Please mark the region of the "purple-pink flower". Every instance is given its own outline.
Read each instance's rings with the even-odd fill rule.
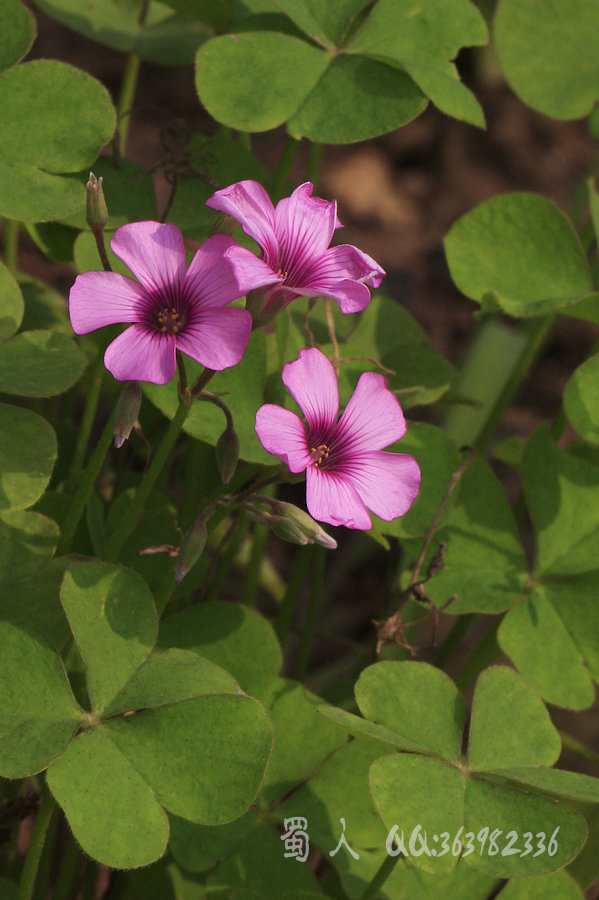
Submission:
[[[252,253],[224,235],[216,235],[208,239],[196,253],[188,268],[182,235],[177,226],[150,221],[126,224],[115,231],[110,246],[137,278],[137,282],[118,273],[110,272],[87,272],[78,276],[70,292],[69,304],[72,327],[77,334],[84,334],[106,325],[125,323],[132,324],[107,347],[104,359],[106,367],[116,379],[146,381],[162,384],[171,380],[176,371],[176,350],[181,351],[210,369],[221,370],[238,363],[246,348],[252,325],[251,316],[246,310],[226,305],[248,292],[277,280],[270,269]]]
[[[372,372],[362,373],[355,390],[340,419],[338,385],[334,367],[320,350],[313,348],[300,350],[299,358],[284,365],[282,376],[284,382],[306,417],[309,431],[295,413],[273,404],[265,404],[256,414],[256,432],[266,450],[278,456],[294,474],[306,470],[308,512],[313,518],[326,523],[364,530],[372,528],[368,510],[387,521],[406,514],[418,494],[421,476],[418,464],[411,455],[386,452],[382,449],[401,438],[406,433],[406,423],[398,400],[388,388],[384,376]]]
[[[295,296],[330,297],[337,301],[343,313],[353,313],[363,310],[371,300],[368,286],[377,287],[386,273],[372,258],[352,245],[329,246],[335,229],[341,226],[336,214],[336,203],[312,196],[313,185],[309,182],[302,184],[287,198],[280,200],[275,208],[263,187],[255,181],[245,180],[218,191],[207,201],[208,205],[237,219],[245,232],[255,240],[261,248],[263,260],[279,278],[279,283],[266,288],[262,318],[285,307]]]

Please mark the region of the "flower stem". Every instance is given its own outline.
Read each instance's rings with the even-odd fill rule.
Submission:
[[[140,56],[132,52],[127,58],[120,94],[117,107],[117,113],[119,149],[120,156],[124,156],[125,154],[132,109],[137,86],[141,61]]]
[[[299,681],[303,681],[307,668],[311,652],[322,599],[326,553],[324,548],[316,546],[314,552],[313,561],[313,579],[308,608],[302,632],[302,636],[293,677]]]
[[[508,379],[490,411],[474,442],[474,446],[479,452],[483,452],[492,436],[505,411],[527,374],[530,367],[538,354],[557,318],[555,314],[540,319],[527,325],[527,342]]]
[[[95,483],[103,464],[113,436],[113,416],[111,415],[108,420],[92,456],[84,472],[62,527],[61,535],[56,552],[57,556],[67,553],[70,548],[82,515],[91,495]]]
[[[48,790],[37,814],[19,884],[19,900],[32,900],[39,866],[46,837],[52,818],[57,812],[57,804]]]
[[[242,596],[242,603],[247,606],[253,607],[256,602],[260,581],[260,575],[265,552],[267,538],[269,529],[265,525],[256,524],[254,530],[249,561],[248,561]]]
[[[310,545],[299,550],[295,558],[291,572],[287,581],[286,590],[275,620],[275,631],[281,645],[284,650],[288,634],[307,574],[312,558],[314,550],[314,545]]]
[[[4,223],[4,261],[7,268],[15,275],[17,269],[19,232],[20,226],[18,222],[7,218]]]
[[[95,417],[105,369],[101,354],[97,359],[92,369],[91,380],[86,396],[85,405],[80,425],[71,467],[71,473],[69,479],[71,485],[75,488],[81,476],[90,435]]]
[[[68,900],[72,897],[82,861],[82,857],[78,847],[73,836],[69,833],[67,839],[59,869],[57,875],[53,896],[53,900]]]
[[[284,149],[276,172],[274,176],[272,184],[271,195],[275,203],[284,196],[287,190],[287,182],[291,168],[299,150],[300,142],[289,136]]]
[[[485,668],[495,661],[501,653],[497,640],[497,633],[500,622],[498,618],[489,631],[475,649],[459,673],[454,679],[455,683],[459,690],[463,691],[471,685]]]
[[[386,855],[385,859],[364,891],[360,896],[359,900],[370,900],[378,895],[379,890],[387,880],[400,858],[399,854],[395,856]]]
[[[571,750],[591,762],[594,766],[599,767],[599,754],[592,750],[572,736],[565,732],[560,730],[560,736],[563,746]]]
[[[172,419],[151,463],[133,499],[112,535],[105,553],[105,558],[109,561],[115,561],[130,532],[133,528],[160,474],[177,439],[191,407],[192,398],[186,398],[181,401],[173,419]]]

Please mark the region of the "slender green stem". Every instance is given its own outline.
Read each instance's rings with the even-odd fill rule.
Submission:
[[[180,433],[182,427],[191,407],[191,398],[181,401],[176,412],[136,493],[111,537],[104,557],[109,561],[114,561],[117,557],[130,532],[133,528],[159,476],[163,469]]]
[[[251,152],[252,151],[251,142],[251,133],[243,131],[237,131],[237,137],[238,143],[245,149]]]
[[[111,415],[108,420],[96,447],[82,476],[76,493],[72,501],[61,531],[61,535],[56,552],[57,557],[69,551],[82,515],[88,502],[103,464],[113,436],[113,416]]]
[[[273,200],[275,203],[284,196],[287,191],[287,184],[291,168],[299,150],[300,142],[289,136],[284,149],[276,172],[273,179],[271,192]]]
[[[98,864],[89,859],[87,861],[87,866],[84,874],[81,900],[94,900],[96,884],[98,876]]]
[[[125,155],[127,141],[131,118],[131,114],[138,82],[141,60],[138,54],[132,53],[127,58],[120,94],[117,106],[117,116],[119,139],[119,151],[121,156]]]
[[[268,534],[268,529],[265,525],[256,524],[254,528],[253,538],[249,560],[247,566],[242,596],[242,604],[249,606],[254,606],[256,602],[260,581],[260,576],[266,545]]]
[[[599,766],[599,753],[592,750],[572,736],[565,732],[560,730],[559,732],[563,746],[571,750],[586,759],[598,768]]]
[[[53,894],[53,900],[71,900],[76,887],[76,880],[79,873],[82,861],[82,857],[78,847],[73,836],[69,832],[60,865],[58,871]]]
[[[7,268],[15,275],[17,269],[19,232],[20,226],[18,222],[10,219],[6,219],[4,225],[4,261]]]
[[[474,614],[466,614],[458,617],[450,632],[436,654],[434,663],[437,668],[444,669],[447,663],[453,654],[458,648],[461,643],[463,638],[472,625],[476,618]]]
[[[90,384],[86,396],[85,405],[79,429],[69,477],[69,484],[74,489],[78,483],[84,466],[84,461],[93,424],[95,418],[105,370],[103,358],[99,355],[92,368]]]
[[[454,680],[457,687],[461,690],[465,690],[478,676],[485,668],[495,661],[501,652],[497,642],[497,631],[501,620],[497,620],[490,630],[474,650],[457,676]]]
[[[296,555],[288,580],[284,596],[275,621],[275,630],[281,646],[284,648],[300,596],[302,587],[306,579],[307,573],[312,561],[314,545],[310,545],[300,549]]]
[[[323,148],[322,144],[311,141],[310,140],[308,150],[308,159],[307,166],[308,180],[313,183],[315,193],[318,193],[320,178],[322,155]]]
[[[489,413],[479,433],[474,445],[479,452],[483,452],[492,436],[504,413],[521,384],[534,360],[538,354],[557,318],[554,314],[527,324],[528,330],[528,339],[523,351],[510,376]]]
[[[57,805],[49,791],[45,795],[43,801],[37,814],[22,872],[19,887],[19,900],[32,900],[37,875],[44,845],[50,823],[57,810]]]
[[[360,900],[371,900],[376,897],[379,890],[387,880],[400,858],[400,855],[393,856],[387,855],[371,881],[368,885],[365,890],[360,896]]]
[[[311,592],[294,673],[294,678],[299,681],[303,680],[306,672],[311,652],[323,595],[324,572],[326,557],[326,550],[322,547],[316,545],[314,551],[313,578]]]
[[[248,529],[249,523],[247,517],[241,515],[235,524],[232,534],[227,536],[227,543],[221,558],[216,572],[209,582],[209,586],[204,597],[204,602],[208,602],[217,599],[229,573]]]
[[[55,845],[59,822],[59,818],[57,815],[51,817],[50,823],[47,832],[35,882],[34,896],[35,900],[46,900],[48,894],[51,875],[53,869],[55,854]]]

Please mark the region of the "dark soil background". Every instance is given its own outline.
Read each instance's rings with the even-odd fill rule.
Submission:
[[[486,132],[450,119],[432,107],[405,128],[370,141],[324,148],[320,195],[339,200],[339,217],[346,227],[342,238],[372,255],[388,271],[385,292],[406,306],[424,328],[433,347],[459,366],[477,324],[473,316],[478,306],[461,295],[450,280],[443,252],[442,239],[458,217],[489,197],[512,190],[537,192],[552,200],[572,216],[580,189],[597,157],[596,141],[589,135],[585,121],[558,122],[537,114],[522,104],[502,80],[491,49],[464,53],[458,61],[465,81],[473,89],[486,113],[488,125]],[[197,100],[191,66],[169,69],[142,63],[126,155],[147,168],[156,168],[154,176],[159,204],[165,205],[169,190],[164,174],[163,128],[176,116],[192,134],[216,128]],[[559,323],[501,425],[501,434],[527,437],[541,421],[551,419],[559,409],[565,384],[576,366],[585,359],[598,333],[594,325],[566,318]],[[346,552],[356,554],[356,567],[336,587],[328,609],[347,653],[357,641],[374,643],[373,612],[378,607],[368,600],[393,576],[386,553],[369,554],[367,563],[359,564],[364,546],[351,535]],[[59,25],[30,4],[38,23],[38,36],[29,58],[57,58],[84,69],[102,81],[116,101],[124,68],[124,56],[91,42]],[[74,277],[70,266],[47,261],[26,237],[21,240],[21,268],[66,292]],[[599,751],[597,708],[579,713],[553,711],[555,723]],[[275,169],[286,139],[284,129],[251,138],[253,149],[266,167]],[[565,752],[559,765],[597,775],[581,757]],[[301,149],[290,180],[295,184],[305,180],[305,148]],[[505,469],[497,469],[511,495],[514,488]],[[410,410],[412,420],[427,415],[426,410]],[[314,663],[330,652],[316,647]],[[469,646],[462,647],[455,668],[468,654]],[[331,590],[335,581],[334,562],[328,571]],[[566,431],[565,442],[574,434]]]

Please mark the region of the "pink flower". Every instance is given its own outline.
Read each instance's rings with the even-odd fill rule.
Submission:
[[[238,363],[246,348],[252,325],[251,316],[246,310],[227,306],[229,302],[274,280],[272,271],[253,254],[222,234],[211,237],[198,249],[188,269],[182,234],[176,226],[147,221],[124,225],[115,231],[110,247],[127,265],[140,283],[114,272],[89,272],[79,275],[71,289],[69,302],[72,327],[77,334],[84,334],[106,325],[125,323],[133,323],[108,346],[104,359],[106,367],[116,379],[146,381],[162,384],[170,381],[176,371],[176,350],[180,350],[211,370],[221,370]]]
[[[352,397],[338,421],[339,401],[337,380],[333,366],[317,348],[301,350],[298,359],[284,365],[282,378],[307,419],[309,433],[299,417],[289,410],[270,404],[260,407],[256,417],[256,432],[266,450],[278,456],[295,473],[306,471],[308,509],[312,517],[326,523],[364,530],[372,528],[368,509],[384,520],[389,521],[406,513],[418,494],[421,476],[417,461],[411,455],[383,452],[383,448],[401,438],[406,432],[405,420],[399,403],[387,386],[384,377],[374,372],[362,373]]]
[[[262,314],[266,318],[289,304],[292,299],[299,296],[315,297],[322,296],[331,297],[337,301],[343,313],[353,313],[363,310],[371,300],[368,286],[378,287],[385,272],[373,259],[352,245],[329,246],[335,229],[341,226],[336,214],[336,203],[312,196],[313,185],[309,182],[302,184],[287,198],[281,200],[275,208],[263,187],[255,181],[245,180],[218,191],[207,201],[207,205],[226,213],[239,221],[245,232],[261,246],[263,260],[280,278],[281,283],[267,288]]]

